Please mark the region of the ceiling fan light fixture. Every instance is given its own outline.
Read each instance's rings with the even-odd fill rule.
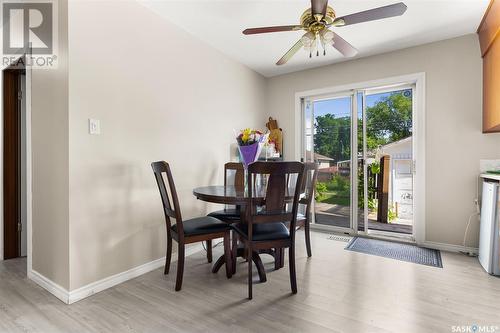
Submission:
[[[308,44],[304,44],[303,46],[304,50],[310,54],[310,56],[314,53],[316,53],[318,49],[318,40],[313,33],[314,38]]]
[[[305,48],[307,47],[311,47],[315,42],[316,37],[314,33],[310,32],[308,32],[301,37],[302,44],[303,44]]]
[[[322,43],[325,44],[331,44],[334,38],[334,34],[331,30],[325,29],[324,29],[319,33]]]
[[[323,54],[325,57],[326,53],[326,49],[327,45],[333,45],[334,41],[333,41],[335,36],[333,32],[325,28],[318,33],[319,37],[319,40],[323,49]]]
[[[316,53],[318,49],[316,44],[314,44],[308,47],[304,46],[303,48],[307,53],[311,54]]]

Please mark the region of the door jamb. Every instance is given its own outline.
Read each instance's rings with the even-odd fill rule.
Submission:
[[[27,233],[27,274],[29,275],[32,270],[32,149],[31,114],[32,110],[31,105],[31,88],[32,75],[31,66],[25,66],[25,78],[26,82],[24,95],[26,99],[25,103],[26,121],[26,128],[24,129],[26,132],[26,201],[27,219],[26,223]],[[3,173],[0,177],[0,206],[0,262],[4,259],[3,226]],[[3,94],[0,94],[0,101],[1,107],[0,121],[3,122]],[[3,93],[3,70],[7,68],[2,68],[0,76],[0,89]],[[3,129],[0,129],[0,147],[3,147]],[[28,58],[31,54],[31,46],[27,53],[20,57]],[[0,165],[3,165],[3,157],[0,153]]]

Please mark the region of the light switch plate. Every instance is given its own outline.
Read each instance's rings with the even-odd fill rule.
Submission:
[[[99,135],[100,133],[100,120],[94,119],[89,119],[89,134],[94,135]]]

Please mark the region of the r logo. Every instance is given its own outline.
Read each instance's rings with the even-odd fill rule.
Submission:
[[[53,4],[49,2],[44,3],[40,2],[29,3],[23,2],[3,2],[2,6],[3,18],[3,54],[19,54],[23,53],[26,46],[30,43],[32,44],[32,54],[51,54],[53,51]]]

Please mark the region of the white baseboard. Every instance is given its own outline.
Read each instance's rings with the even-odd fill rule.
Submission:
[[[165,262],[165,257],[163,257],[158,259],[117,274],[108,277],[69,292],[68,297],[68,304],[71,304],[93,295],[99,292],[115,286],[124,282],[142,275],[159,268],[163,266]]]
[[[465,247],[458,245],[443,243],[428,241],[423,241],[425,242],[415,244],[420,246],[438,250],[458,253],[463,252],[467,252],[476,255],[478,254],[478,248],[470,247]],[[317,232],[321,232],[331,234],[346,234],[345,232],[334,230],[327,226],[318,225],[312,224],[310,229]],[[395,241],[415,243],[414,241],[410,241],[410,239],[387,237],[387,235],[376,235],[375,238]],[[374,238],[374,235],[367,235],[369,237]],[[366,235],[361,235],[359,236],[367,237]]]
[[[56,283],[37,272],[33,270],[28,272],[28,278],[30,279],[56,297],[66,304],[69,304],[69,294],[68,290],[62,287]]]
[[[107,289],[157,269],[164,266],[165,261],[165,257],[163,257],[131,269],[108,277],[71,291],[69,291],[35,271],[28,272],[28,277],[40,286],[55,296],[66,304],[71,304],[81,300]],[[195,246],[186,247],[186,257],[187,257],[200,251],[202,247],[198,244]],[[176,253],[172,253],[172,263],[178,260]]]
[[[468,247],[462,247],[464,246],[450,244],[427,241],[425,241],[421,244],[421,246],[439,250],[458,253],[461,252],[469,252],[473,254],[478,254],[478,248]]]

